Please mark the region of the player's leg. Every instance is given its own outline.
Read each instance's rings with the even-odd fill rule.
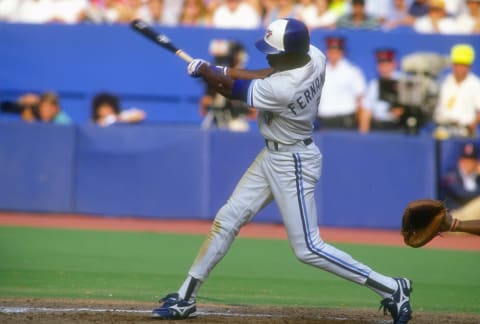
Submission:
[[[300,261],[323,269],[358,283],[364,284],[370,273],[371,269],[355,260],[345,253],[325,243],[320,237],[318,226],[316,205],[314,195],[315,187],[320,176],[321,164],[320,156],[313,152],[307,151],[301,154],[297,153],[291,153],[273,154],[272,168],[266,174],[271,184],[271,188],[284,222],[291,246],[295,254]]]
[[[297,258],[303,262],[325,270],[348,280],[367,286],[384,298],[389,299],[398,291],[401,284],[407,285],[408,295],[410,290],[410,283],[394,279],[376,272],[366,265],[356,260],[346,253],[326,243],[321,239],[317,221],[317,213],[314,195],[315,187],[321,172],[321,161],[318,154],[313,150],[305,152],[292,154],[291,162],[285,157],[279,157],[271,170],[267,171],[266,174],[271,184],[272,191],[282,216],[292,248]],[[282,168],[285,172],[278,172]],[[410,316],[411,311],[406,315]]]
[[[166,296],[171,296],[171,302],[169,303],[168,298],[164,301],[167,307],[162,306],[158,309],[154,310],[154,316],[165,318],[180,318],[191,317],[191,315],[183,316],[179,314],[177,309],[172,309],[172,305],[176,305],[179,303],[185,303],[194,306],[196,295],[202,284],[207,278],[210,272],[215,266],[225,255],[242,226],[249,222],[255,214],[265,206],[272,201],[273,198],[267,181],[263,173],[263,163],[264,151],[262,151],[242,177],[226,204],[219,210],[215,218],[209,233],[190,269],[187,278],[181,286],[177,293]]]
[[[208,236],[201,248],[189,272],[191,276],[203,281],[205,280],[212,269],[224,256],[242,226],[249,222],[256,213],[272,201],[273,197],[268,183],[263,173],[262,167],[263,159],[263,152],[261,152],[249,168],[241,178],[234,191],[226,203],[218,212],[215,218]]]

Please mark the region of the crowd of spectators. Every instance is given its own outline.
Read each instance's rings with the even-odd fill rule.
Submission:
[[[410,28],[420,33],[461,34],[469,34],[480,33],[480,0],[299,0],[0,0],[0,21],[15,23],[64,23],[68,24],[83,23],[127,23],[136,18],[142,19],[149,23],[176,26],[180,25],[222,28],[239,28],[248,29],[265,27],[272,21],[279,18],[296,18],[304,21],[310,29],[326,28],[375,29],[387,30],[400,27]]]
[[[33,93],[26,93],[20,96],[16,102],[8,102],[8,104],[2,103],[2,110],[6,110],[11,113],[19,114],[21,121],[28,123],[43,123],[64,125],[68,125],[74,123],[73,119],[63,110],[59,95],[52,91],[47,91],[39,94]],[[143,122],[146,118],[146,113],[142,109],[134,108],[122,109],[119,97],[113,93],[107,92],[99,92],[92,98],[90,106],[90,123],[104,127],[116,124],[125,123],[129,124]]]
[[[453,46],[449,57],[427,52],[414,53],[402,59],[400,64],[395,48],[379,48],[375,53],[377,76],[367,83],[364,71],[350,61],[344,38],[329,36],[326,40],[326,50],[327,62],[325,83],[319,107],[317,129],[347,129],[356,130],[361,133],[367,133],[371,131],[398,132],[410,134],[429,133],[437,139],[442,140],[453,137],[477,137],[480,129],[480,78],[470,69],[475,60],[475,50],[470,44],[458,44]],[[443,72],[447,73],[440,77]]]
[[[350,61],[344,37],[330,35],[325,38],[325,53],[327,57],[326,76],[321,100],[318,109],[318,117],[314,126],[319,132],[330,129],[341,130],[350,130],[366,133],[373,131],[392,132],[412,134],[427,132],[437,139],[478,137],[480,132],[480,78],[470,69],[475,60],[475,51],[471,45],[464,43],[454,45],[451,49],[450,57],[442,56],[432,53],[414,53],[404,58],[401,63],[394,48],[379,48],[374,53],[377,75],[367,82],[363,69]],[[230,101],[207,88],[199,101],[199,112],[204,119],[201,126],[205,129],[213,127],[235,131],[249,131],[249,121],[256,119],[255,110],[235,101]],[[25,122],[35,121],[66,124],[72,121],[61,108],[60,99],[55,93],[49,92],[40,94],[26,93],[16,101],[17,109],[3,109],[18,113]],[[93,97],[91,103],[91,122],[101,126],[107,126],[118,123],[137,123],[146,119],[146,114],[143,110],[135,108],[121,110],[120,98],[114,94],[102,92]],[[210,43],[209,50],[215,65],[240,68],[244,68],[249,56],[242,44],[233,40],[215,39]],[[446,73],[440,78],[436,77],[443,69]]]
[[[29,123],[37,122],[68,125],[72,123],[72,119],[62,110],[59,96],[54,92],[48,91],[40,94],[32,93],[25,93],[19,97],[16,103],[9,102],[7,108],[5,108],[5,103],[2,103],[2,109],[12,113],[18,113],[22,121]]]

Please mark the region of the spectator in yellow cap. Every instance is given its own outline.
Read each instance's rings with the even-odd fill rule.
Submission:
[[[413,25],[414,30],[420,33],[433,34],[431,33],[446,34],[453,34],[457,32],[457,28],[456,19],[449,17],[445,7],[445,0],[430,0],[428,3],[428,12],[427,14],[417,18],[416,19]]]
[[[442,139],[446,137],[462,137],[475,135],[480,119],[480,80],[471,70],[471,66],[475,59],[475,52],[472,46],[465,44],[456,44],[451,50],[452,71],[443,82],[440,90],[438,103],[434,113],[434,120],[438,126],[435,132],[436,137]]]

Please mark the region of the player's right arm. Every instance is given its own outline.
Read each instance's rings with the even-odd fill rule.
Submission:
[[[247,94],[251,80],[262,79],[273,73],[273,69],[269,68],[257,70],[229,69],[224,69],[220,67],[212,67],[206,62],[202,60],[193,60],[188,66],[188,73],[194,77],[201,77],[212,89],[226,97],[232,99],[241,100],[247,102]]]

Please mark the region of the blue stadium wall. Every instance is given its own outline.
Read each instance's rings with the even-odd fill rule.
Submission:
[[[25,211],[82,213],[118,216],[150,217],[184,219],[211,219],[229,196],[243,173],[263,147],[263,141],[258,133],[254,132],[240,134],[222,131],[205,131],[193,126],[162,126],[134,125],[103,128],[90,125],[82,126],[60,126],[40,124],[25,124],[14,121],[1,121],[0,129],[0,209]],[[436,154],[435,143],[431,138],[402,135],[370,134],[362,136],[349,132],[323,132],[315,135],[315,141],[323,152],[323,175],[318,186],[317,198],[320,224],[332,226],[398,228],[399,218],[406,203],[415,198],[436,198]],[[266,222],[282,222],[276,207],[273,203],[259,214],[255,221]]]
[[[26,91],[57,91],[60,95],[62,106],[76,121],[75,126],[28,125],[12,120],[15,116],[0,113],[0,154],[0,209],[9,210],[49,212],[67,212],[121,216],[211,219],[230,194],[244,171],[262,147],[263,141],[255,129],[245,134],[201,130],[197,102],[204,89],[199,81],[188,77],[185,72],[185,63],[134,33],[126,26],[72,26],[50,25],[40,26],[0,24],[0,100],[13,100]],[[408,201],[419,198],[437,198],[438,174],[452,167],[461,141],[449,141],[437,143],[428,136],[411,136],[373,133],[361,136],[354,132],[325,132],[315,134],[315,140],[323,153],[323,175],[318,186],[319,224],[332,226],[399,228],[401,212]],[[380,47],[395,47],[401,56],[417,51],[433,51],[447,55],[451,46],[458,42],[470,42],[480,52],[478,37],[432,36],[419,35],[408,32],[337,32],[347,38],[347,50],[352,60],[363,68],[369,79],[374,75],[373,51]],[[265,60],[249,45],[262,35],[262,31],[234,31],[182,28],[162,28],[174,42],[194,56],[208,58],[208,43],[215,38],[235,38],[246,44],[250,53],[249,68],[265,67]],[[138,106],[147,111],[149,121],[143,125],[100,128],[89,124],[89,103],[94,94],[100,91],[111,91],[120,95],[124,107]],[[272,204],[259,214],[255,220],[265,222],[281,222],[278,211]],[[322,49],[325,32],[313,32],[312,41]]]

